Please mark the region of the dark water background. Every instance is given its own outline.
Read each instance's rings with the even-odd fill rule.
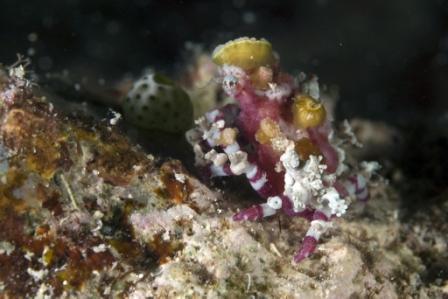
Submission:
[[[318,74],[323,82],[340,85],[342,99],[338,108],[339,117],[360,116],[397,123],[408,123],[423,114],[433,114],[440,116],[447,111],[448,47],[448,6],[445,1],[429,0],[335,1],[325,0],[303,1],[252,1],[238,0],[216,1],[143,0],[121,1],[83,1],[79,0],[51,1],[34,1],[0,0],[0,62],[9,63],[15,61],[15,53],[32,54],[33,65],[38,73],[68,69],[81,70],[108,79],[118,78],[127,72],[138,73],[143,67],[152,66],[172,73],[181,59],[185,41],[203,43],[210,50],[218,43],[240,36],[264,37],[270,40],[281,56],[283,66],[290,70],[302,70]]]

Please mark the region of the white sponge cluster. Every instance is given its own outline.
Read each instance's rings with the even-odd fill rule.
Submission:
[[[331,182],[335,178],[331,175],[325,175],[326,165],[321,163],[323,157],[311,155],[304,165],[300,165],[299,157],[294,148],[292,143],[280,158],[285,170],[285,187],[284,194],[290,198],[293,204],[293,208],[295,212],[303,211],[305,208],[310,207],[326,212],[330,215],[335,215],[339,217],[345,213],[348,206],[344,199],[340,198],[339,194],[334,187],[326,187],[326,182]]]

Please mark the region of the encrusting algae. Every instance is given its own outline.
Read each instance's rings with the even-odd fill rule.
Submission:
[[[160,186],[140,188],[134,197],[133,191],[122,192],[124,188],[131,188],[150,174],[159,175],[150,157],[130,145],[128,140],[111,127],[93,125],[61,115],[45,99],[34,96],[30,85],[25,84],[26,77],[9,77],[4,70],[0,73],[1,117],[2,150],[7,152],[8,167],[2,177],[0,187],[0,239],[15,248],[8,255],[0,254],[0,270],[1,293],[13,297],[24,297],[41,292],[46,296],[57,296],[83,291],[99,271],[114,268],[110,275],[105,272],[99,279],[103,282],[97,292],[111,292],[111,282],[126,274],[126,267],[146,265],[153,268],[171,256],[169,248],[174,252],[180,247],[157,237],[152,242],[140,243],[134,240],[132,228],[127,219],[132,211],[150,205],[162,207],[178,203],[182,198],[170,191],[171,184],[167,184],[168,198],[158,198],[154,190]],[[165,165],[161,178],[172,175],[173,170]],[[148,202],[147,196],[154,199]]]

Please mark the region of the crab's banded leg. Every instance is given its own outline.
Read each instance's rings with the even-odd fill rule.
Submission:
[[[215,109],[210,111],[205,114],[206,119],[211,123],[221,120],[224,120],[227,124],[233,126],[237,118],[237,116],[239,112],[239,107],[235,104],[228,104],[218,109]]]
[[[306,219],[310,222],[313,218],[313,215],[315,211],[316,210],[309,209],[307,208],[302,211],[297,212],[293,210],[293,205],[291,201],[288,197],[283,195],[282,198],[282,209],[284,213],[288,216],[293,217],[301,217]]]
[[[187,140],[190,139],[189,141],[192,145],[197,143],[200,139],[205,141],[209,147],[219,146],[219,141],[221,133],[227,128],[231,128],[235,126],[235,123],[239,112],[239,108],[234,104],[229,104],[218,109],[215,109],[208,112],[202,117],[195,121],[196,125],[195,129],[189,131],[195,131],[200,134],[195,134],[189,138],[187,133]]]
[[[329,217],[325,213],[321,211],[315,211],[313,215],[312,220],[310,224],[310,227],[307,232],[303,240],[300,249],[296,253],[293,258],[294,262],[298,263],[309,256],[314,253],[321,235],[327,231],[330,226],[329,222]]]
[[[230,168],[230,163],[227,161],[223,161],[223,152],[228,154],[241,149],[238,143],[226,146],[223,146],[217,143],[218,140],[224,129],[229,128],[233,125],[238,113],[239,109],[236,105],[230,104],[218,109],[216,109],[206,113],[202,121],[197,122],[198,126],[195,130],[202,136],[198,138],[198,137],[190,141],[193,145],[197,159],[201,163],[196,163],[203,177],[206,178],[234,175]],[[219,159],[215,161],[212,161],[207,158],[207,154],[209,154],[213,151],[213,156]],[[213,133],[211,133],[210,128],[214,126]]]
[[[256,221],[266,217],[274,215],[276,212],[276,210],[271,208],[266,204],[258,204],[260,205],[255,205],[240,212],[234,215],[232,218],[235,221]]]
[[[239,175],[245,172],[247,172],[251,169],[255,168],[255,165],[252,164],[248,162],[246,163],[248,164],[243,167],[248,168],[241,173],[235,173],[232,169],[230,161],[228,160],[223,163],[216,163],[212,160],[209,160],[209,162],[204,168],[206,172],[208,172],[210,177],[219,177],[226,176]],[[227,146],[216,146],[212,148],[207,144],[201,148],[207,148],[209,154],[210,153],[213,152],[216,157],[218,157],[218,154],[222,155],[224,154],[227,158],[231,155],[238,154],[236,153],[241,152],[239,143],[236,142],[232,144]]]
[[[273,188],[268,180],[266,172],[261,169],[255,162],[256,161],[255,157],[250,156],[235,162],[233,166],[231,161],[228,161],[223,164],[210,163],[203,167],[203,172],[210,177],[219,177],[245,174],[251,186],[261,197],[266,198],[273,195]],[[233,155],[248,155],[242,151],[238,141],[232,144],[224,147],[216,148],[223,151],[229,158],[231,160]]]
[[[348,195],[355,196],[357,200],[365,202],[369,199],[369,194],[367,186],[367,182],[364,176],[359,174],[358,174],[348,178],[343,184]]]
[[[201,175],[205,179],[209,179],[213,177],[231,176],[233,174],[230,169],[230,163],[227,161],[223,163],[213,163],[213,161],[207,160],[205,165],[197,165]],[[214,149],[208,144],[206,140],[201,140],[197,145],[202,153],[207,153]],[[218,147],[217,150],[221,150]]]
[[[212,163],[205,166],[201,169],[204,176],[209,178],[230,176],[235,175],[231,172],[230,168],[230,164],[228,163],[225,164],[220,166],[221,165],[215,165]]]
[[[302,217],[310,221],[313,220],[313,216],[315,215],[315,211],[310,209],[306,209],[297,213],[293,209],[290,199],[283,195],[281,196],[274,196],[268,197],[267,202],[263,204],[255,205],[236,214],[232,218],[236,221],[247,220],[252,221],[256,221],[261,219],[267,217],[274,215],[277,211],[281,209],[286,215],[296,217]]]
[[[341,198],[345,198],[350,195],[345,186],[343,182],[339,181],[336,181],[333,185],[333,186],[337,191],[339,194]]]
[[[263,218],[271,216],[275,214],[281,208],[282,204],[282,200],[278,195],[273,197],[269,197],[266,203],[255,205],[238,213],[233,216],[233,221],[244,221],[242,220],[255,221],[260,220]]]
[[[251,163],[251,164],[248,170],[245,174],[249,181],[251,186],[261,197],[266,198],[267,198],[274,195],[272,186],[268,180],[266,172],[264,171],[254,163]]]
[[[247,178],[252,187],[257,193],[264,198],[266,198],[273,195],[272,186],[268,180],[266,172],[261,169],[257,164],[256,156],[247,153],[242,150],[239,142],[235,140],[235,142],[225,146],[221,146],[220,148],[228,157],[230,163],[223,165],[219,168],[215,168],[211,170],[217,175],[223,176],[226,175],[239,175],[244,174]]]

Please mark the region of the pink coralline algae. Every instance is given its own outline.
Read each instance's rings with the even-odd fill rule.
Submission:
[[[379,166],[374,162],[363,162],[360,166],[344,163],[345,153],[340,145],[345,142],[334,131],[325,107],[320,98],[319,85],[315,76],[301,76],[296,78],[280,70],[277,56],[269,42],[263,39],[239,38],[217,47],[213,53],[213,60],[219,67],[219,79],[222,84],[223,91],[237,102],[209,112],[196,121],[196,127],[187,132],[187,138],[193,147],[196,165],[207,177],[216,177],[238,175],[246,176],[251,186],[266,202],[243,210],[232,217],[234,221],[256,221],[275,214],[281,210],[289,216],[301,216],[310,221],[310,226],[303,240],[302,245],[295,254],[293,260],[298,263],[314,252],[320,237],[331,225],[330,220],[346,213],[349,202],[353,199],[364,201],[369,198],[367,183],[371,175]],[[355,139],[346,122],[346,134]]]

